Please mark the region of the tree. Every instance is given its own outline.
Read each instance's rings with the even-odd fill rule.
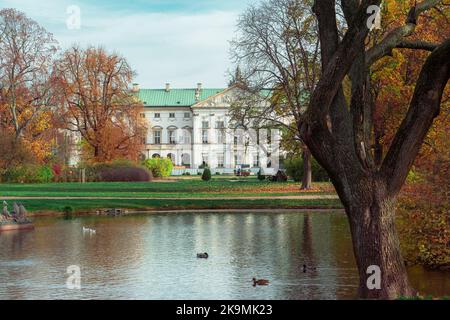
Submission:
[[[359,296],[365,298],[395,298],[399,296],[410,296],[415,294],[409,283],[403,259],[400,252],[399,243],[394,221],[397,196],[425,137],[435,118],[439,113],[442,95],[450,74],[450,38],[439,44],[428,43],[420,39],[411,38],[419,22],[428,23],[419,17],[424,12],[441,4],[439,0],[425,0],[409,9],[405,23],[387,31],[378,42],[369,41],[369,30],[372,26],[374,6],[380,6],[381,0],[341,0],[338,7],[334,1],[314,1],[313,9],[319,28],[321,71],[320,77],[312,92],[305,112],[295,117],[298,133],[315,158],[328,173],[348,216],[354,251],[360,278]],[[371,89],[370,70],[374,63],[392,54],[397,48],[432,51],[422,66],[405,116],[397,129],[389,148],[381,153],[374,146],[374,100]],[[381,289],[370,289],[367,285],[369,266],[379,266],[381,281]],[[257,34],[257,39],[266,39],[266,32],[275,32],[269,27],[261,34]],[[270,0],[266,2],[282,7],[286,1]],[[254,44],[239,47],[252,52],[258,47]],[[271,50],[279,50],[273,43],[267,43]],[[286,95],[292,94],[292,90],[286,86]],[[282,72],[274,74],[279,77]]]
[[[270,103],[264,108],[254,108],[254,104],[240,97],[233,107],[236,112],[232,112],[234,118],[243,121],[252,119],[257,123],[273,122],[285,128],[285,138],[296,141],[296,145],[304,158],[304,173],[302,183],[302,189],[311,189],[311,154],[299,135],[296,126],[305,111],[320,74],[320,56],[317,24],[314,19],[311,9],[312,0],[269,0],[261,3],[259,7],[251,6],[238,22],[240,34],[232,43],[233,49],[233,55],[237,63],[245,67],[244,72],[239,69],[240,75],[245,74],[244,78],[255,93],[265,88],[273,89]]]
[[[207,181],[211,180],[211,172],[209,168],[207,166],[203,171],[201,178],[203,181]]]
[[[116,158],[124,158],[137,161],[141,152],[145,131],[145,127],[140,116],[143,106],[131,92],[128,88],[134,73],[125,59],[117,54],[108,54],[104,49],[90,47],[84,50],[76,46],[67,50],[58,61],[55,70],[55,76],[60,87],[59,91],[63,113],[62,119],[65,129],[79,133],[85,142],[87,149],[92,151],[88,159],[97,162],[110,161]]]
[[[52,96],[51,92],[52,84],[50,80],[51,68],[54,56],[57,50],[57,43],[52,34],[48,32],[34,21],[15,9],[2,9],[0,15],[0,102],[8,112],[2,114],[2,126],[7,127],[12,126],[17,140],[22,136],[24,132],[42,112],[50,107]]]

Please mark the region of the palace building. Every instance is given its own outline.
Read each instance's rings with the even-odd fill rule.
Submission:
[[[165,88],[157,89],[140,89],[136,83],[132,89],[144,106],[144,111],[141,115],[147,122],[148,132],[145,143],[144,157],[166,157],[171,158],[175,166],[194,171],[205,166],[210,167],[214,172],[231,173],[237,168],[248,168],[252,171],[256,171],[260,168],[275,168],[273,160],[279,149],[273,150],[272,146],[277,143],[277,138],[265,138],[264,144],[259,137],[257,142],[249,137],[249,133],[233,124],[229,112],[231,104],[239,95],[240,88],[233,86],[226,88],[205,88],[199,83],[196,88],[184,89],[171,88],[170,84],[166,84]]]

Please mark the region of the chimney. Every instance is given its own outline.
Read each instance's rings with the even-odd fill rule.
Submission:
[[[165,91],[168,92],[170,92],[170,83],[166,83],[165,87]]]
[[[202,83],[197,83],[197,88],[195,92],[195,100],[198,101],[200,100],[200,95],[202,88]]]
[[[139,92],[140,88],[139,89],[139,84],[137,83],[133,83],[132,88],[132,92]]]

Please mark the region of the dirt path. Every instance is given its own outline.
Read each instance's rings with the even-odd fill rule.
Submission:
[[[238,199],[247,200],[279,199],[284,200],[293,200],[297,199],[302,200],[330,199],[339,199],[337,195],[299,195],[297,196],[261,196],[221,197],[223,196],[217,197],[101,197],[103,196],[95,197],[62,197],[64,196],[58,197],[47,196],[43,197],[37,196],[38,197],[26,196],[8,196],[4,197],[0,196],[0,200],[117,200],[185,200],[240,200]]]

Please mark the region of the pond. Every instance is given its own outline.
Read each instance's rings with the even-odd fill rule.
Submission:
[[[346,216],[340,212],[316,212],[247,213],[177,213],[119,217],[89,217],[66,220],[58,218],[35,218],[35,231],[0,233],[0,299],[350,299],[355,298],[358,280]],[[420,268],[409,269],[412,284],[423,293],[441,296],[450,294],[450,277],[448,273],[426,271]],[[81,271],[81,290],[67,289],[67,268],[73,265],[79,266]],[[269,286],[252,287],[252,277],[270,279]],[[209,259],[196,259],[196,253],[209,252]],[[303,273],[302,267],[304,263],[317,269]],[[83,233],[83,227],[95,229],[95,234]]]

